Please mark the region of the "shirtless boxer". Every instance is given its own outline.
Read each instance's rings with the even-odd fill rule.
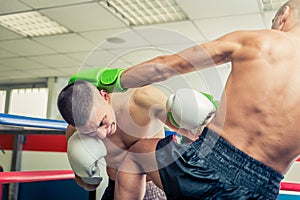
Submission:
[[[189,48],[174,55],[162,56],[129,68],[122,73],[120,80],[121,86],[125,88],[138,87],[167,79],[179,73],[183,74],[221,64],[231,62],[232,68],[225,86],[218,111],[208,127],[197,141],[193,143],[192,148],[186,150],[190,157],[184,154],[186,160],[177,160],[170,167],[162,168],[149,174],[152,178],[166,193],[170,199],[220,199],[224,198],[231,199],[247,198],[262,199],[276,199],[279,191],[280,182],[291,164],[300,155],[300,125],[299,121],[300,113],[300,7],[300,0],[290,0],[279,9],[272,22],[272,30],[236,31],[225,35],[216,40]],[[162,146],[162,142],[158,140],[138,141],[132,149],[136,152],[153,152]],[[209,141],[215,141],[216,145],[211,146],[212,151],[202,158],[198,155],[202,148],[209,148]],[[154,157],[152,163],[160,165],[163,161],[162,155]],[[202,173],[202,167],[212,173],[205,176],[197,175]],[[193,162],[190,169],[185,170],[181,166]],[[119,190],[127,195],[125,185],[120,185]],[[183,173],[193,169],[194,173],[184,174],[184,180],[180,178]],[[144,169],[143,163],[137,161],[139,169]],[[177,174],[171,178],[165,180],[169,173]],[[198,162],[192,155],[199,156]],[[218,158],[222,158],[220,166]],[[119,176],[121,182],[122,177],[120,172]]]
[[[107,173],[110,179],[109,185],[104,194],[102,199],[113,199],[114,187],[114,182],[117,170],[127,153],[128,148],[138,140],[144,138],[160,138],[164,137],[164,126],[165,124],[180,132],[168,119],[166,107],[167,97],[157,89],[151,86],[147,86],[139,89],[130,90],[125,93],[118,93],[110,94],[103,90],[99,90],[93,85],[87,82],[82,81],[78,81],[69,85],[63,89],[59,96],[58,103],[59,110],[66,121],[73,126],[67,127],[67,138],[71,137],[75,130],[74,125],[80,133],[89,135],[90,137],[97,136],[102,139],[106,147],[107,155],[105,158],[107,165]],[[151,196],[151,198],[160,199],[165,199],[164,192],[149,182],[147,182],[147,191]],[[75,169],[76,179],[78,184],[88,190],[95,189],[99,184],[86,184],[76,173]],[[68,147],[68,155],[73,152],[79,159],[83,159],[84,155],[80,155],[79,150],[75,148],[70,152]],[[211,103],[211,107],[206,106],[205,109],[213,109],[208,111],[214,113],[215,107],[206,96],[202,95],[207,103]],[[95,114],[89,112],[87,105],[94,105]],[[90,151],[99,147],[87,145]],[[87,97],[93,96],[89,99],[93,102],[87,103]],[[174,107],[173,103],[169,107]],[[76,112],[76,107],[80,108]],[[177,91],[177,100],[179,96]],[[69,159],[71,163],[72,167],[72,160]],[[194,138],[196,136],[191,134]],[[86,121],[83,119],[89,119]]]

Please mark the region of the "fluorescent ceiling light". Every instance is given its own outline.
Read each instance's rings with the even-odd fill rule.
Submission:
[[[282,5],[286,2],[288,1],[286,0],[261,0],[262,5],[264,10],[267,11],[275,11],[279,9],[281,5]]]
[[[187,17],[178,5],[175,0],[117,0],[110,0],[106,1],[101,1],[101,4],[116,14],[120,18],[126,22],[130,25],[134,26],[141,25],[154,24],[179,21],[187,20]]]
[[[0,25],[13,31],[26,37],[34,37],[59,34],[66,33],[70,32],[69,31],[68,29],[60,25],[56,22],[36,11],[31,11],[29,12],[28,12],[13,14],[4,15],[0,16]]]

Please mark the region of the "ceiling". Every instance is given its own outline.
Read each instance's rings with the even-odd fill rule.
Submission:
[[[36,10],[68,28],[72,32],[65,34],[27,38],[0,26],[0,84],[27,81],[32,81],[42,78],[68,76],[85,67],[128,67],[153,57],[167,53],[172,53],[200,42],[209,41],[231,31],[242,29],[263,29],[271,27],[271,21],[275,13],[274,11],[265,12],[261,7],[261,0],[175,0],[187,16],[188,20],[177,22],[143,26],[130,26],[103,6],[100,1],[88,0],[0,0],[0,15]]]

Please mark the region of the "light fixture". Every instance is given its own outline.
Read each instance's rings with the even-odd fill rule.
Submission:
[[[288,1],[286,0],[261,0],[261,1],[264,11],[275,11],[279,9],[281,5],[282,5],[286,2]]]
[[[109,37],[105,39],[107,40],[107,41],[111,43],[118,44],[125,43],[125,40],[121,38],[117,37]]]
[[[60,34],[69,32],[69,30],[56,22],[36,11],[32,11],[28,12],[25,12],[21,13],[4,15],[0,16],[0,25],[26,37],[34,37],[50,35]]]
[[[133,26],[142,25],[163,23],[187,20],[187,17],[176,2],[175,0],[162,0],[164,1],[158,0],[110,0],[106,1],[101,1],[102,5],[111,10],[119,17],[126,22]]]

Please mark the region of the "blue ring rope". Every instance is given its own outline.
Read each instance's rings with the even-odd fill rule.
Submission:
[[[6,125],[19,126],[26,127],[45,128],[59,130],[66,130],[67,125],[68,125],[65,121],[61,120],[46,119],[42,118],[29,117],[17,115],[6,114],[0,113],[0,124]],[[165,131],[165,136],[167,136],[176,133],[173,131]]]
[[[60,120],[44,119],[42,118],[28,117],[16,115],[6,114],[0,113],[0,124],[6,125],[19,126],[26,127],[45,128],[59,130],[65,130],[67,126],[67,123],[64,121]]]

